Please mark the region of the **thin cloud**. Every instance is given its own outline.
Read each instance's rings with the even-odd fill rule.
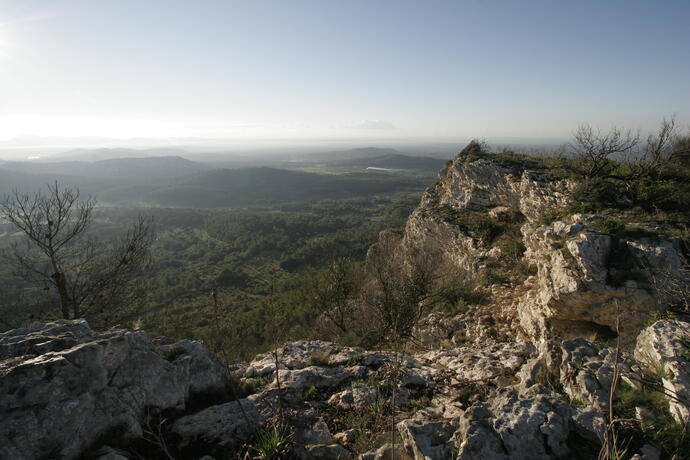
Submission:
[[[383,120],[364,120],[352,126],[352,128],[359,129],[385,130],[396,129],[396,127],[391,123],[387,121]]]

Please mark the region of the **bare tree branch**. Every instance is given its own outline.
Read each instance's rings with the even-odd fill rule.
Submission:
[[[61,187],[56,182],[47,186],[47,193],[40,191],[32,196],[15,191],[0,203],[0,214],[24,234],[27,241],[26,248],[16,244],[10,248],[9,255],[20,275],[26,279],[41,280],[53,288],[59,296],[62,318],[72,318],[113,309],[132,293],[130,282],[139,269],[147,264],[149,256],[149,249],[153,241],[152,221],[141,216],[118,246],[112,248],[108,245],[89,236],[88,232],[93,223],[93,213],[97,202],[92,197],[80,201],[79,190]]]

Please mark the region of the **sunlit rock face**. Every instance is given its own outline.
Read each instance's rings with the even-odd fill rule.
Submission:
[[[630,349],[646,318],[658,308],[653,281],[669,275],[681,277],[685,260],[677,241],[665,238],[619,237],[593,231],[590,226],[601,216],[574,214],[544,225],[543,217],[546,212],[566,208],[576,183],[569,180],[554,180],[538,172],[515,167],[506,167],[489,158],[470,161],[459,155],[442,169],[436,182],[425,192],[419,205],[411,215],[401,235],[382,234],[379,245],[390,245],[391,238],[398,237],[401,252],[425,251],[441,265],[459,270],[465,278],[481,278],[493,261],[501,257],[503,249],[494,243],[488,244],[467,228],[462,219],[484,218],[501,224],[518,222],[524,251],[521,259],[535,271],[521,286],[513,286],[509,302],[506,295],[493,295],[500,298],[490,308],[509,323],[515,337],[545,343],[553,337],[567,339],[580,337],[605,340],[620,336],[624,347]],[[492,295],[507,290],[492,286]],[[513,320],[507,318],[506,310],[510,310]],[[502,332],[492,335],[506,338]],[[468,330],[477,327],[465,325]]]
[[[637,338],[634,354],[637,361],[647,365],[651,371],[661,373],[664,389],[671,395],[676,397],[669,399],[669,410],[672,416],[680,423],[686,423],[690,417],[690,408],[687,403],[690,399],[690,363],[688,359],[690,355],[690,324],[681,321],[661,320],[644,329]]]

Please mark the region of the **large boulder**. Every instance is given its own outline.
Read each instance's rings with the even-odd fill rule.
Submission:
[[[173,346],[176,351],[162,350],[150,342],[143,333],[115,330],[99,333],[92,331],[85,320],[62,320],[51,323],[37,323],[28,328],[9,331],[0,335],[0,458],[27,459],[50,456],[68,459],[77,458],[99,439],[116,433],[120,437],[136,437],[142,434],[141,424],[148,409],[161,410],[182,409],[196,391],[222,391],[227,384],[224,369],[210,357],[203,345],[193,342],[184,342]]]

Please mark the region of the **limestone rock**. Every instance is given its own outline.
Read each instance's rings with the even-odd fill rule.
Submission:
[[[367,371],[365,366],[335,367],[331,368],[329,367],[309,366],[311,367],[293,370],[280,370],[279,375],[281,383],[281,387],[286,389],[300,392],[311,387],[319,389],[332,388],[352,379],[365,375]],[[277,379],[270,386],[277,389]]]
[[[534,394],[528,399],[521,398],[512,390],[502,390],[492,404],[492,412],[497,415],[493,423],[494,428],[511,459],[550,458],[565,458],[570,452],[566,442],[571,429],[570,420],[573,411],[569,406],[545,394]]]
[[[408,455],[416,460],[430,460],[447,458],[451,451],[451,447],[449,441],[453,434],[456,427],[446,422],[434,422],[412,419],[408,419],[397,424],[397,428],[403,440]]]
[[[595,443],[599,443],[604,438],[606,427],[606,420],[603,413],[599,410],[593,407],[588,407],[581,409],[576,409],[571,418],[575,429],[581,437]]]
[[[482,346],[484,347],[462,347],[450,349],[436,350],[421,355],[422,359],[430,366],[434,366],[438,369],[446,369],[452,372],[456,383],[471,381],[493,381],[500,385],[507,385],[512,383],[515,375],[520,368],[535,351],[531,344],[523,342]]]
[[[336,433],[333,437],[337,442],[343,445],[350,445],[355,441],[356,431],[355,429],[349,429],[339,433]]]
[[[367,386],[365,387],[358,387],[333,394],[328,401],[329,404],[345,409],[359,409],[374,404],[379,397],[379,391],[377,387]]]
[[[162,410],[182,408],[196,388],[223,390],[226,381],[222,366],[213,363],[201,345],[190,342],[181,345],[173,358],[157,349],[142,333],[114,330],[101,333],[93,332],[84,320],[61,320],[53,323],[35,324],[28,328],[10,331],[0,335],[0,458],[36,458],[48,455],[69,459],[76,458],[100,436],[115,429],[127,438],[141,435],[141,424],[146,408]],[[209,381],[203,384],[189,374],[192,367]]]
[[[350,347],[345,347],[329,342],[317,340],[302,340],[286,344],[279,351],[279,361],[282,369],[301,369],[314,364],[335,366],[344,365],[362,353]],[[245,372],[245,377],[261,377],[269,375],[275,371],[275,359],[272,352],[257,355],[247,368]]]
[[[176,359],[185,359],[190,356],[191,360],[189,367],[189,391],[193,394],[216,392],[223,389],[226,383],[227,378],[224,366],[212,357],[206,347],[202,344],[198,342],[189,340],[182,340],[173,344],[158,347],[159,352],[165,356],[167,360],[174,363]]]
[[[500,438],[493,428],[491,419],[492,414],[482,403],[471,407],[464,413],[459,422],[460,426],[455,435],[455,442],[458,447],[458,453],[457,460],[481,460],[485,459],[508,460],[509,458],[503,446]]]
[[[614,351],[610,349],[584,339],[564,340],[561,345],[563,356],[560,372],[562,385],[567,394],[572,398],[583,402],[605,412],[608,410],[610,388],[613,375],[615,356]]]
[[[300,445],[332,444],[335,440],[331,434],[329,429],[323,418],[319,417],[311,422],[304,420],[307,426],[303,426],[298,429],[294,437],[295,441],[298,445]]]
[[[573,428],[571,418],[573,410],[561,400],[543,392],[535,391],[527,397],[518,396],[513,389],[500,389],[490,405],[477,404],[468,409],[460,420],[460,427],[455,436],[459,449],[458,460],[485,458],[509,459],[550,459],[567,458],[571,453],[566,441]]]
[[[399,445],[392,446],[391,444],[386,444],[377,449],[374,449],[358,456],[358,460],[412,460]]]
[[[681,423],[685,423],[690,416],[690,324],[680,321],[660,320],[643,330],[638,337],[634,353],[636,359],[647,366],[653,372],[658,369],[664,370],[662,381],[665,391],[676,398],[669,398],[669,409],[673,417]]]
[[[246,398],[212,406],[194,414],[182,417],[175,421],[172,427],[172,431],[181,437],[184,443],[200,440],[231,447],[239,445],[252,434],[266,419],[270,412],[265,409],[271,404],[267,399],[255,395]]]
[[[304,459],[307,460],[313,459],[330,460],[349,460],[353,458],[352,453],[339,444],[320,444],[318,445],[310,445],[306,446]]]
[[[651,286],[642,286],[626,283],[626,277],[637,279],[644,278],[651,259],[644,256],[646,250],[653,253],[658,249],[664,247],[670,259],[673,246],[667,241],[620,240],[615,242],[615,255],[612,236],[584,230],[581,225],[570,222],[556,222],[548,226],[535,228],[523,227],[524,242],[527,248],[525,257],[537,267],[537,286],[523,297],[519,313],[522,327],[534,338],[549,338],[554,335],[564,339],[583,337],[591,340],[615,337],[618,330],[625,346],[631,345],[646,316],[657,309],[657,304],[650,292]],[[629,267],[626,271],[613,266],[624,263]],[[672,253],[678,258],[683,259],[678,251]],[[627,250],[634,247],[645,249]]]

